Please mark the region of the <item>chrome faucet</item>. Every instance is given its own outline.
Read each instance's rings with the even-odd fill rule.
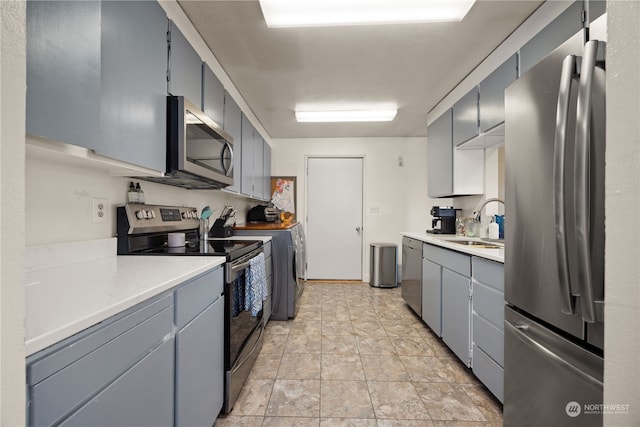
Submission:
[[[473,218],[474,221],[480,221],[481,214],[482,210],[488,203],[493,202],[497,202],[501,203],[505,205],[504,201],[498,198],[492,198],[485,200],[478,210],[474,213]]]

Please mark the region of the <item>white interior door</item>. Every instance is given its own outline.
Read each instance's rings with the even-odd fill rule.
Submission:
[[[307,169],[307,267],[307,275],[309,279],[324,280],[362,280],[362,255],[363,181],[363,158],[308,158]]]

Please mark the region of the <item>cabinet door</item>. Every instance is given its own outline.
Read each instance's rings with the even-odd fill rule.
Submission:
[[[257,199],[264,200],[265,177],[264,174],[264,140],[261,135],[257,130],[254,130],[254,158],[253,162],[254,166],[253,173],[253,192],[252,196]]]
[[[520,49],[520,75],[522,75],[546,56],[575,34],[582,29],[582,1],[576,1],[560,15],[535,36]]]
[[[423,258],[422,269],[422,318],[425,322],[439,337],[442,336],[441,325],[442,287],[441,276],[442,269],[440,265]]]
[[[442,339],[456,355],[466,366],[470,367],[470,295],[469,291],[470,283],[470,279],[447,269],[442,269]]]
[[[450,109],[428,126],[427,144],[428,156],[427,162],[428,170],[428,193],[430,197],[436,197],[450,195],[453,191],[453,161],[452,138],[452,113]]]
[[[223,128],[233,139],[233,149],[234,153],[233,172],[234,181],[233,185],[226,187],[227,191],[238,193],[240,192],[240,185],[242,177],[242,114],[240,108],[230,95],[225,90],[224,99],[224,113]]]
[[[480,95],[479,108],[481,131],[485,132],[504,122],[505,109],[504,102],[504,89],[517,78],[517,56],[513,55],[479,84],[479,90]]]
[[[178,96],[184,96],[194,104],[198,106],[202,105],[202,60],[198,54],[175,24],[171,21],[170,30],[169,55],[169,81],[168,92],[173,95]]]
[[[100,2],[60,2],[50,2],[28,1],[26,5],[27,24],[26,45],[26,133],[92,149],[98,148],[99,140],[98,135],[100,127],[100,42],[101,7]]]
[[[96,151],[106,156],[160,171],[166,171],[166,71],[167,67],[166,38],[167,19],[164,10],[157,2],[141,1],[104,1],[102,5],[102,16],[101,75],[102,91],[100,99],[101,111],[101,142]]]
[[[606,12],[606,0],[587,0],[583,2],[587,11],[589,24],[596,19],[602,15]]]
[[[475,87],[457,102],[453,105],[453,145],[457,146],[478,135],[478,129],[479,125],[478,120],[478,88]]]
[[[225,93],[223,85],[204,61],[202,64],[202,111],[217,124],[223,127],[224,111],[224,103]]]
[[[254,156],[255,148],[254,127],[244,114],[242,114],[242,141],[241,162],[242,166],[241,177],[241,193],[248,196],[253,196],[254,190]]]
[[[115,381],[59,425],[64,427],[109,426],[113,427],[148,426],[168,426],[173,425],[174,413],[173,409],[174,383],[173,369],[174,363],[174,340],[172,337],[154,350]]]
[[[191,322],[176,334],[176,426],[212,426],[223,405],[224,375],[224,297],[223,296],[207,308]]]
[[[263,151],[264,155],[263,162],[263,170],[264,182],[263,199],[267,202],[271,200],[271,148],[269,144],[265,141],[263,141]]]

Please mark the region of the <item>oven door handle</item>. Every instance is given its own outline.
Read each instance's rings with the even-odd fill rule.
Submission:
[[[250,261],[248,261],[236,265],[232,265],[231,269],[231,273],[234,274],[238,272],[239,271],[246,269],[250,265]]]

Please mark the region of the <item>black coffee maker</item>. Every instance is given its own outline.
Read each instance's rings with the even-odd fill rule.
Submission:
[[[433,206],[430,211],[430,213],[433,217],[432,224],[432,230],[427,230],[428,233],[439,234],[456,234],[456,223],[457,211],[460,209],[455,209],[451,206]]]

